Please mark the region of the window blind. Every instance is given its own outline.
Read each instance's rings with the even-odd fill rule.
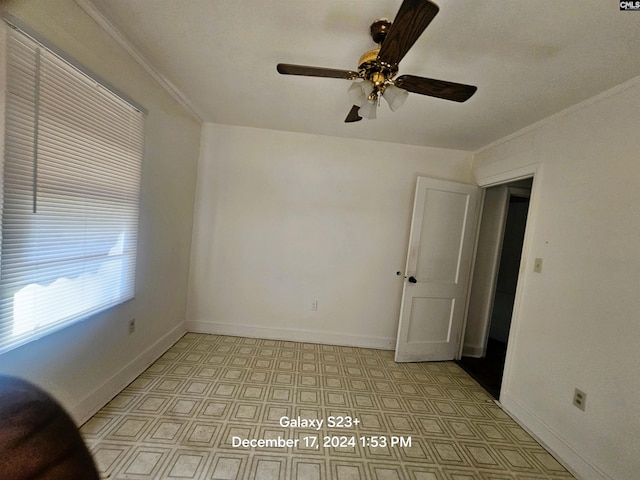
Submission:
[[[0,352],[8,350],[132,298],[134,293],[141,171],[144,141],[144,116],[129,104],[23,33],[10,29],[7,41],[4,156],[2,190],[2,237],[0,259]]]

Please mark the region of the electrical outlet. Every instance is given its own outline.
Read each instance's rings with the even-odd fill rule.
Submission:
[[[586,405],[586,398],[587,394],[577,388],[576,388],[574,392],[573,405],[582,410],[583,411],[585,411]]]
[[[313,300],[311,303],[311,310],[313,311],[317,311],[318,309],[318,302],[317,300]]]
[[[133,334],[135,332],[136,326],[136,322],[135,318],[134,318],[129,321],[129,334]]]

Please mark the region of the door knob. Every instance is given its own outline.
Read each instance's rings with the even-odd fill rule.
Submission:
[[[417,283],[417,281],[415,277],[414,276],[410,276],[408,279],[408,281],[411,283],[415,283],[413,284]]]

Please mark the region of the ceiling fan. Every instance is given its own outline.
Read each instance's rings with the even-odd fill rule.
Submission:
[[[371,36],[378,47],[363,54],[360,59],[357,71],[279,63],[276,70],[281,74],[356,80],[349,89],[349,94],[354,105],[345,119],[346,123],[360,121],[363,117],[374,119],[380,96],[386,99],[392,111],[399,108],[410,92],[460,102],[464,102],[474,94],[478,87],[405,74],[395,78],[399,63],[439,11],[439,7],[429,0],[404,0],[392,24],[386,19],[376,20],[370,27]]]

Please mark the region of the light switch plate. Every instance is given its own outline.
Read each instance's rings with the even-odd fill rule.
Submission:
[[[542,258],[536,258],[534,264],[534,272],[539,273],[543,272],[542,271],[542,265],[543,261]]]

